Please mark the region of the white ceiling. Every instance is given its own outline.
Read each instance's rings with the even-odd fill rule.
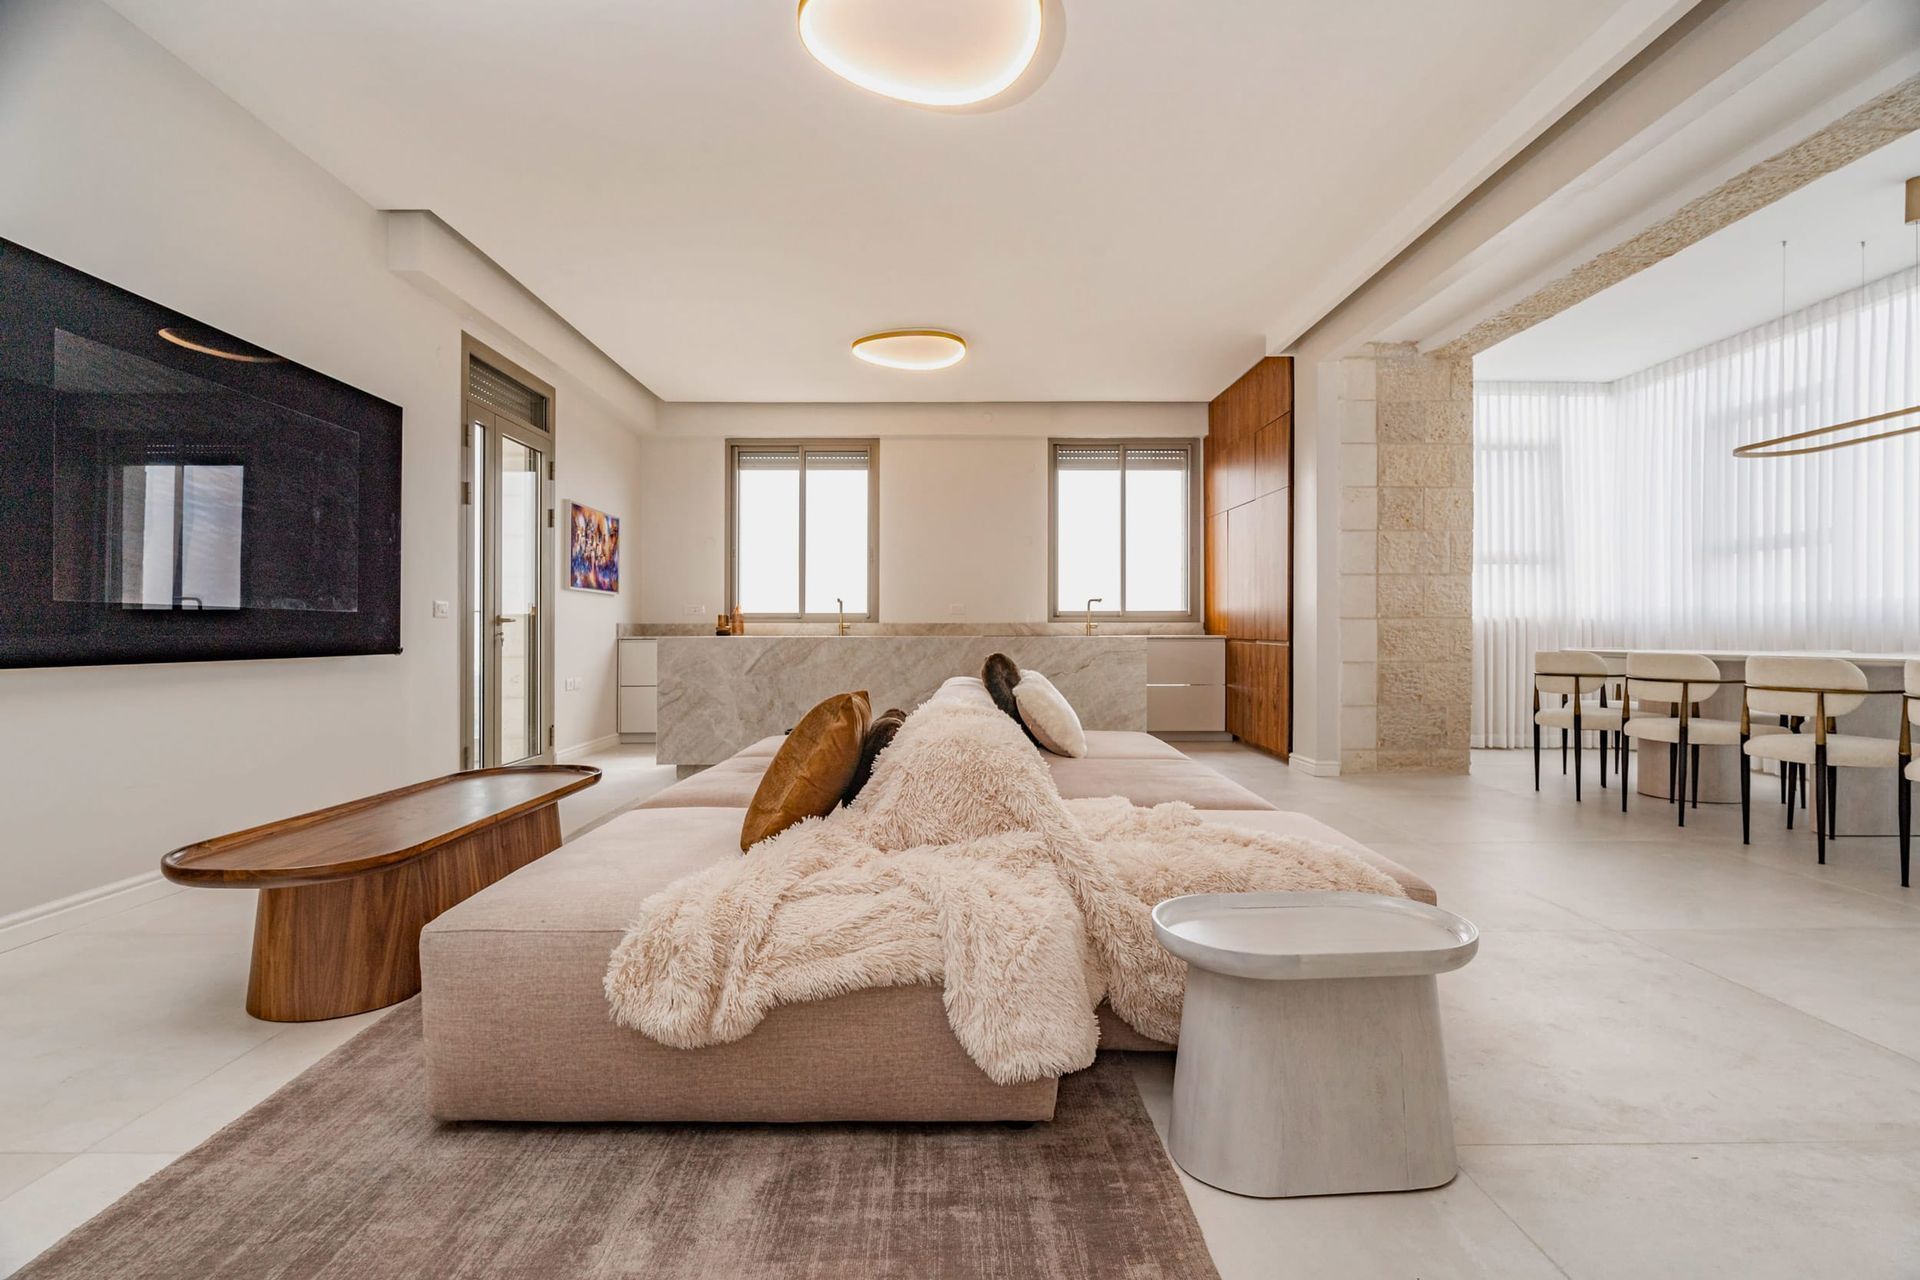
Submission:
[[[1865,278],[1871,281],[1915,264],[1915,228],[1903,224],[1905,179],[1920,174],[1920,134],[1914,132],[1814,182],[1601,293],[1482,353],[1475,361],[1475,377],[1488,380],[1612,381],[1778,318],[1782,312],[1782,240],[1786,241],[1786,309],[1797,309],[1858,286],[1862,280],[1862,244],[1865,240]]]
[[[1210,398],[1267,347],[1263,328],[1286,298],[1328,293],[1330,266],[1395,224],[1537,87],[1593,41],[1610,39],[1633,0],[1478,0],[1470,5],[1304,0],[1069,0],[1062,56],[1037,93],[984,115],[929,112],[861,92],[824,71],[798,43],[792,0],[327,0],[111,0],[124,15],[379,208],[430,208],[667,400],[1189,400]],[[950,327],[969,338],[970,358],[948,372],[909,375],[852,359],[847,342],[870,330],[915,326]]]

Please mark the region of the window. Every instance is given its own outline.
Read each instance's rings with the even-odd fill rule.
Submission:
[[[764,618],[838,618],[842,606],[849,619],[871,620],[877,616],[875,578],[877,518],[874,441],[780,442],[729,442],[729,602],[748,616]]]
[[[1188,441],[1055,441],[1051,446],[1053,618],[1082,617],[1091,598],[1096,618],[1187,619],[1194,615],[1193,598],[1195,539],[1194,444]]]

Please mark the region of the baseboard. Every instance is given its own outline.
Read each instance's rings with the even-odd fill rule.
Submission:
[[[0,917],[0,952],[97,918],[117,913],[147,901],[179,891],[179,887],[165,881],[157,869],[116,882],[22,910]]]
[[[1315,777],[1340,777],[1340,765],[1338,760],[1316,760],[1294,751],[1288,761],[1289,767]]]
[[[620,745],[621,737],[617,732],[580,744],[558,750],[555,754],[555,762],[567,762]]]

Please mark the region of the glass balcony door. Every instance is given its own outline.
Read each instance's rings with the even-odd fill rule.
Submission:
[[[551,500],[550,437],[507,414],[469,403],[465,433],[463,640],[463,764],[468,768],[551,761],[551,747]]]

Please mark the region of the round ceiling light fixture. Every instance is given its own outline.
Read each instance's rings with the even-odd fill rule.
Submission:
[[[1042,46],[1046,0],[799,0],[798,17],[800,37],[808,52],[827,68],[855,85],[888,97],[924,106],[954,108],[983,102],[1007,91],[1029,70]]]
[[[931,371],[950,367],[961,361],[967,353],[966,343],[960,336],[944,330],[908,329],[874,333],[855,340],[851,345],[852,353],[862,360],[881,367],[911,371]]]

